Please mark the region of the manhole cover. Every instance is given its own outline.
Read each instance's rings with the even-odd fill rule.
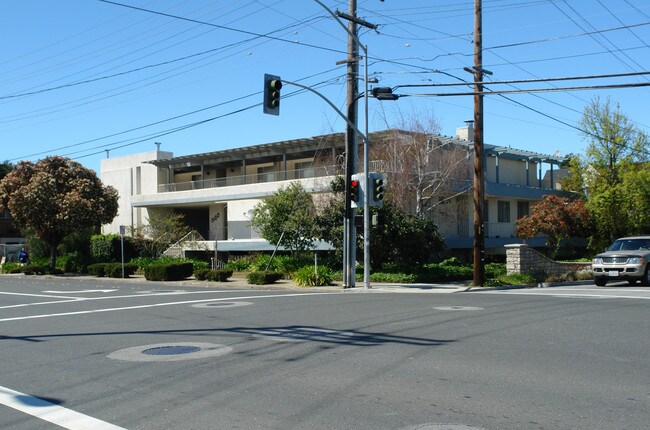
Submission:
[[[152,348],[142,351],[143,354],[152,355],[177,355],[193,353],[201,350],[201,348],[196,346],[184,345],[177,345],[173,346],[165,346]]]
[[[217,301],[213,302],[201,303],[191,305],[192,307],[201,308],[218,308],[237,307],[251,305],[253,302],[238,301],[234,302],[233,301],[227,302],[226,301],[220,302],[222,301],[216,302]]]
[[[433,309],[437,310],[448,311],[472,311],[483,310],[483,308],[479,307],[459,306],[450,306],[446,307],[434,307]]]
[[[469,426],[462,424],[422,424],[405,428],[402,430],[487,430],[482,427],[477,427]]]
[[[174,343],[155,344],[131,347],[116,351],[108,355],[108,358],[117,360],[145,362],[176,361],[215,357],[227,354],[234,349],[228,346],[218,344],[194,342],[176,342]]]

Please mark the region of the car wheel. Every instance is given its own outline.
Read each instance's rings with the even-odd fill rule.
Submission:
[[[601,286],[601,287],[606,285],[607,281],[606,282],[606,278],[602,277],[597,277],[594,279],[596,287],[597,286]]]
[[[646,268],[642,283],[647,286],[650,286],[650,263]]]

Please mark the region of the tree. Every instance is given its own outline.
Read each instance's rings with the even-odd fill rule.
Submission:
[[[46,158],[35,163],[28,161],[19,162],[0,182],[0,210],[8,210],[17,226],[22,230],[33,231],[35,235],[46,243],[50,252],[50,269],[55,268],[58,247],[69,234],[87,227],[97,227],[112,221],[118,211],[118,194],[114,188],[104,186],[93,171],[67,158],[56,156]]]
[[[515,235],[520,238],[529,239],[539,235],[548,236],[547,245],[551,251],[551,256],[555,256],[559,250],[562,240],[571,237],[587,237],[590,230],[590,216],[583,200],[571,200],[553,195],[548,195],[531,207],[531,215],[520,218],[516,223]]]
[[[590,249],[599,251],[618,237],[647,231],[648,224],[646,203],[648,194],[648,167],[650,160],[650,142],[648,136],[631,122],[609,98],[604,102],[595,97],[585,108],[580,124],[588,144],[584,157],[575,157],[568,165],[569,177],[562,182],[562,186],[566,189],[582,193],[587,199],[586,205],[592,217],[594,233],[590,239]]]
[[[436,253],[444,249],[444,241],[433,221],[423,216],[411,216],[393,204],[390,199],[385,201],[382,207],[371,207],[371,215],[377,217],[381,224],[371,227],[371,235],[370,262],[373,270],[380,270],[385,263],[391,262],[401,267],[410,269],[414,266],[425,263]],[[343,177],[338,177],[333,180],[331,185],[332,193],[323,203],[315,219],[315,236],[322,240],[333,244],[339,257],[342,255],[342,223],[344,211],[344,202],[343,198],[344,182]],[[361,229],[357,229],[356,247],[361,247],[363,242]]]
[[[438,136],[439,126],[436,119],[431,115],[414,114],[409,118],[402,119],[399,129],[394,129],[389,138],[384,141],[373,142],[373,158],[383,160],[387,176],[387,195],[390,195],[394,205],[406,212],[420,216],[425,214],[438,221],[453,216],[449,211],[451,207],[450,202],[459,203],[457,197],[468,192],[469,174],[468,154],[467,148],[441,140]]]
[[[314,206],[312,195],[304,190],[300,182],[292,182],[288,187],[279,189],[276,193],[266,198],[253,209],[251,224],[258,229],[262,237],[275,245],[280,245],[294,252],[308,249],[313,247],[314,229]]]
[[[144,255],[154,258],[158,258],[173,244],[186,240],[191,240],[186,236],[191,232],[191,228],[185,224],[185,220],[182,214],[150,210],[148,215],[148,224],[130,229],[130,233],[132,237],[135,247],[141,250]]]
[[[0,163],[0,179],[4,178],[7,174],[13,170],[14,166],[8,161],[3,161],[5,162]]]

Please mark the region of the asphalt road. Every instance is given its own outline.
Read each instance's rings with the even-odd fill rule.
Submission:
[[[0,428],[7,429],[357,429],[465,430],[476,429],[648,429],[650,421],[650,347],[650,288],[613,286],[602,288],[588,286],[498,291],[448,293],[432,290],[422,293],[347,291],[275,291],[191,286],[169,283],[37,278],[21,276],[0,276]]]

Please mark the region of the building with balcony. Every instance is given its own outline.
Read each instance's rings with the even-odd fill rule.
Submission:
[[[345,137],[341,132],[313,137],[175,157],[171,152],[156,151],[102,160],[100,175],[104,184],[114,186],[119,192],[119,212],[113,223],[103,226],[103,233],[118,233],[120,226],[138,227],[147,223],[148,217],[153,212],[183,214],[187,224],[205,239],[205,249],[227,252],[267,251],[273,249],[250,224],[251,210],[265,198],[293,181],[299,181],[307,191],[319,195],[327,192],[334,176],[343,174]],[[412,176],[411,165],[385,155],[390,152],[398,155],[406,153],[406,141],[425,136],[431,159],[442,159],[437,151],[454,149],[460,168],[453,178],[447,178],[444,192],[433,195],[419,195],[419,199],[436,199],[436,203],[428,214],[434,218],[445,237],[448,248],[461,252],[472,249],[473,213],[471,183],[473,145],[471,125],[458,129],[455,137],[429,136],[398,130],[387,130],[370,133],[371,170],[386,173],[389,191],[402,180]],[[560,193],[552,176],[562,158],[506,147],[485,145],[485,193],[486,251],[503,252],[503,244],[520,242],[514,236],[515,220],[530,213],[530,206],[547,194]],[[425,164],[432,182],[436,181],[436,166]],[[316,249],[331,249],[328,243],[316,243]],[[398,191],[409,199],[412,193]]]

